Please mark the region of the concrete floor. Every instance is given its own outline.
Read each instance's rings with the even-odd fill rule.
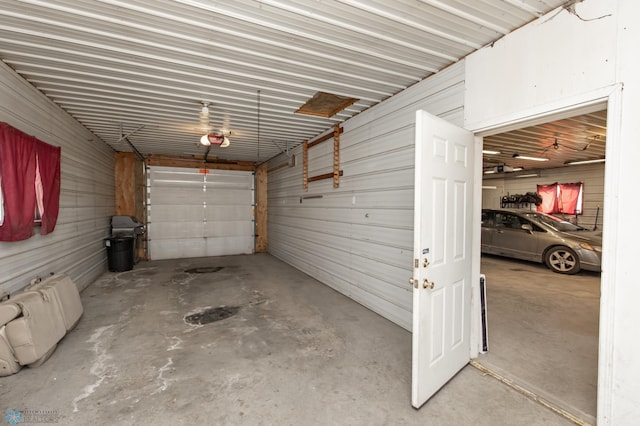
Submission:
[[[49,411],[51,422],[76,425],[122,424],[127,425],[446,425],[566,425],[570,422],[468,365],[418,411],[410,407],[411,371],[411,334],[269,255],[256,255],[139,263],[131,272],[105,274],[81,294],[86,312],[77,327],[61,341],[53,356],[41,366],[0,379],[0,410]],[[240,306],[237,315],[211,324],[196,326],[185,323],[184,317],[205,307]],[[186,274],[186,268],[224,266],[218,273]],[[502,352],[495,309],[489,312],[495,323],[495,349]]]
[[[477,359],[480,363],[498,372],[547,400],[595,425],[597,398],[597,365],[600,288],[600,273],[585,272],[570,276],[553,273],[543,265],[493,256],[482,256],[482,271],[487,277],[487,290],[490,352]]]

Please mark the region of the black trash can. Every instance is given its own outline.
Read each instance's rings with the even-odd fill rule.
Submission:
[[[134,263],[134,237],[111,237],[104,240],[107,249],[108,263],[108,269],[112,272],[122,272],[132,270]]]

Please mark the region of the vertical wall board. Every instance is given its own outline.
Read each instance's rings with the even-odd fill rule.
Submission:
[[[340,168],[344,173],[336,189],[330,179],[310,183],[307,192],[303,188],[303,165],[279,168],[269,173],[268,198],[269,207],[268,224],[270,253],[405,328],[411,329],[412,287],[407,283],[412,271],[413,232],[414,138],[416,110],[423,109],[462,125],[464,89],[464,63],[461,62],[343,123],[344,131],[340,137]],[[328,142],[309,148],[309,176],[331,172],[333,161],[333,144]],[[281,155],[270,161],[269,167],[274,167],[287,159]],[[298,147],[293,154],[302,157],[302,147]]]
[[[266,163],[257,168],[255,177],[256,183],[256,201],[255,214],[256,228],[255,232],[256,236],[256,253],[267,252],[268,244],[267,214],[268,210],[268,200],[267,196],[268,184],[268,175],[267,171],[268,165]]]
[[[144,163],[132,152],[116,152],[115,157],[116,200],[116,214],[133,216],[139,220],[143,218],[144,206],[144,199],[146,184],[144,180]]]
[[[13,293],[24,287],[36,276],[45,276],[51,273],[68,273],[80,288],[84,288],[106,271],[106,252],[103,239],[109,235],[110,216],[115,212],[114,163],[113,150],[82,126],[4,64],[0,62],[0,120],[45,142],[62,148],[60,209],[56,229],[50,235],[40,236],[36,227],[36,235],[27,240],[18,242],[0,242],[0,292]]]
[[[598,211],[598,227],[602,230],[602,225],[604,194],[604,174],[605,168],[604,164],[568,166],[560,168],[539,170],[539,177],[514,178],[507,175],[504,179],[484,179],[484,186],[496,186],[503,190],[499,194],[496,190],[493,196],[501,197],[510,194],[524,194],[528,192],[536,192],[538,184],[543,185],[558,183],[567,183],[584,182],[583,214],[577,216],[577,223],[587,228],[593,228]],[[565,218],[575,223],[575,216],[566,216]],[[493,183],[498,180],[500,184]]]

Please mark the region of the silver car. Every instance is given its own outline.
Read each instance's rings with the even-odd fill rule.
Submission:
[[[530,210],[500,209],[482,209],[481,252],[537,262],[545,263],[552,271],[565,274],[574,274],[581,270],[600,271],[601,265],[602,240],[601,233],[592,231],[550,215]]]

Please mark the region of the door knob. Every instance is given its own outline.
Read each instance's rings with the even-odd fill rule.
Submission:
[[[435,283],[434,282],[430,282],[429,280],[425,278],[423,281],[423,288],[426,289],[433,289],[435,285]]]

